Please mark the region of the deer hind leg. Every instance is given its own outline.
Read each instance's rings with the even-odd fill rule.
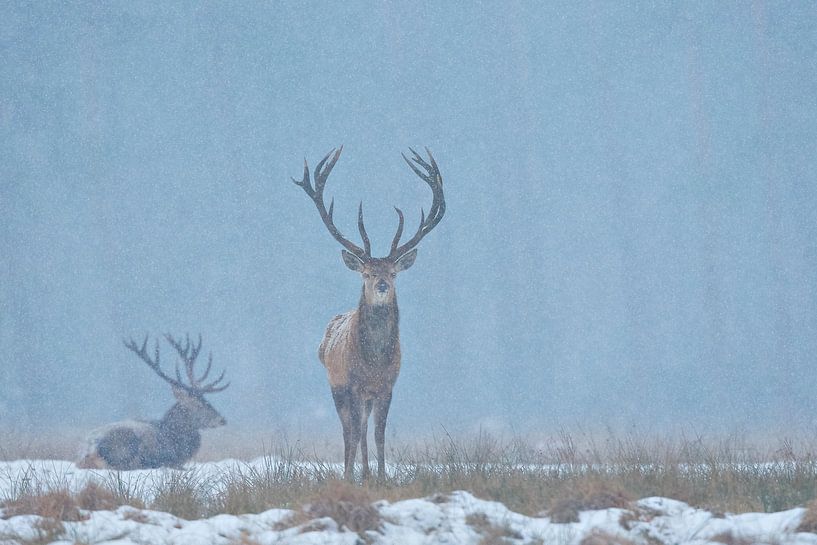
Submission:
[[[96,448],[96,452],[103,461],[112,469],[125,470],[139,469],[143,466],[143,461],[140,455],[140,447],[142,442],[142,438],[138,433],[131,429],[127,428],[118,428],[111,431],[99,440]]]
[[[368,430],[368,420],[372,410],[373,404],[373,400],[370,399],[365,402],[364,409],[361,413],[361,423],[360,442],[362,466],[362,478],[364,481],[368,479],[370,475],[367,440]]]
[[[374,423],[375,427],[374,432],[377,452],[378,478],[381,481],[385,480],[385,432],[386,422],[392,397],[391,391],[386,396],[376,399],[374,405]]]
[[[332,387],[332,393],[338,415],[341,421],[343,430],[344,450],[344,479],[349,480],[353,480],[354,472],[354,464],[357,451],[357,446],[360,441],[361,413],[361,404],[359,398],[353,394],[352,390],[347,386],[341,387]]]

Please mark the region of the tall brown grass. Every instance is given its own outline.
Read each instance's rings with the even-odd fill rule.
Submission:
[[[376,523],[364,506],[381,499],[392,501],[429,496],[441,497],[457,490],[466,490],[481,498],[502,502],[511,509],[524,514],[547,516],[560,523],[575,520],[581,510],[611,507],[628,508],[634,499],[652,496],[670,497],[716,512],[772,512],[806,504],[817,498],[817,458],[811,444],[782,441],[768,449],[747,444],[737,436],[718,440],[682,436],[666,439],[647,439],[635,436],[606,437],[601,440],[562,433],[541,441],[504,440],[485,434],[459,440],[447,435],[419,443],[394,447],[387,454],[390,474],[384,482],[371,481],[355,488],[339,482],[343,465],[323,459],[299,445],[282,445],[269,452],[261,462],[226,464],[217,478],[201,475],[194,465],[190,470],[172,472],[149,487],[112,475],[93,484],[93,491],[84,493],[95,500],[83,500],[59,486],[34,486],[30,483],[13,483],[7,498],[0,498],[6,514],[36,511],[38,503],[52,502],[51,492],[61,489],[82,511],[127,504],[165,511],[190,519],[218,514],[259,512],[275,507],[293,509],[303,520],[319,512],[364,532]],[[74,512],[66,508],[64,514],[54,510],[53,519],[64,520]]]

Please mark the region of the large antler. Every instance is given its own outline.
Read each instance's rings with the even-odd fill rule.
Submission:
[[[310,173],[306,158],[304,162],[304,171],[302,180],[292,179],[294,183],[303,189],[315,204],[322,220],[332,236],[349,251],[362,259],[371,259],[371,250],[370,241],[365,230],[361,201],[358,212],[358,227],[365,248],[360,248],[342,235],[333,222],[333,216],[334,198],[330,203],[328,211],[325,206],[323,194],[327,179],[343,149],[343,145],[339,149],[330,151],[317,165],[314,172],[314,187],[310,180]]]
[[[439,223],[443,216],[446,208],[443,191],[443,181],[437,165],[430,151],[426,148],[430,163],[426,161],[414,150],[409,148],[414,157],[410,160],[403,154],[404,160],[417,175],[429,185],[433,194],[433,201],[427,218],[422,208],[420,224],[416,233],[410,240],[403,244],[398,246],[403,231],[404,221],[404,216],[400,208],[395,208],[399,219],[397,231],[391,245],[391,249],[388,259],[397,260],[412,249]],[[414,163],[423,168],[425,172],[421,171]]]
[[[187,391],[193,394],[200,394],[220,392],[227,388],[230,384],[220,385],[224,377],[224,372],[215,380],[208,384],[200,384],[207,378],[212,366],[212,354],[209,355],[207,367],[202,376],[197,379],[193,371],[194,365],[202,344],[201,334],[197,345],[192,346],[187,335],[186,340],[186,345],[183,349],[180,343],[175,340],[169,333],[164,336],[177,351],[185,364],[189,384],[184,383],[177,363],[175,371],[176,379],[162,371],[160,363],[159,340],[156,340],[154,351],[154,358],[151,358],[147,351],[148,335],[144,340],[140,348],[132,338],[123,344],[141,359],[158,375],[164,380],[173,386]]]
[[[194,366],[202,345],[202,338],[200,333],[197,345],[191,345],[189,335],[186,335],[186,339],[184,348],[169,333],[165,335],[166,340],[175,348],[185,365],[186,374],[191,388],[198,393],[213,393],[222,391],[228,387],[230,383],[222,385],[220,384],[226,375],[224,370],[218,378],[207,384],[201,384],[207,378],[212,367],[212,352],[208,356],[208,363],[203,373],[200,377],[196,378],[194,372]],[[177,364],[176,369],[176,377],[180,383],[182,380]]]

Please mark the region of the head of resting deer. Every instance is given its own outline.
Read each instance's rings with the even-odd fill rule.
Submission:
[[[313,183],[305,160],[303,178],[294,182],[304,190],[314,203],[327,230],[343,246],[342,259],[348,268],[361,274],[363,285],[358,308],[331,319],[319,348],[319,358],[326,368],[336,408],[342,424],[344,441],[344,477],[352,480],[357,447],[360,443],[364,479],[368,477],[367,425],[370,414],[374,412],[379,479],[385,478],[384,445],[386,420],[392,396],[392,389],[398,375],[401,361],[398,324],[399,318],[394,281],[398,273],[412,266],[417,254],[416,246],[441,220],[445,211],[442,180],[437,164],[428,151],[428,162],[413,150],[411,160],[403,156],[411,168],[432,190],[433,201],[427,217],[423,211],[417,233],[406,242],[400,245],[404,224],[404,214],[397,207],[398,225],[388,256],[381,258],[372,257],[369,237],[364,226],[362,204],[358,207],[358,228],[363,244],[358,246],[342,235],[333,222],[334,199],[326,209],[323,195],[328,176],[341,154],[342,148],[330,152],[316,166]]]

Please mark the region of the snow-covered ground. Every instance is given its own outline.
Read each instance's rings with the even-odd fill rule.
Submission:
[[[330,518],[281,525],[293,512],[285,509],[274,509],[258,514],[220,515],[207,519],[189,521],[164,513],[125,507],[110,511],[89,511],[85,520],[66,523],[57,543],[182,545],[207,544],[386,544],[452,544],[473,545],[507,543],[599,545],[608,544],[700,544],[715,543],[789,545],[817,544],[817,534],[796,532],[805,511],[803,507],[770,514],[716,515],[667,498],[645,498],[635,503],[632,509],[609,509],[583,512],[576,523],[555,523],[546,517],[529,517],[510,511],[503,504],[481,500],[466,492],[389,503],[384,501],[373,504],[382,521],[378,530],[358,534],[342,527]],[[78,489],[90,480],[103,481],[112,476],[106,472],[76,469],[70,462],[30,461],[0,462],[0,498],[13,495],[16,487],[30,483]],[[38,516],[24,515],[0,520],[0,544],[43,541]],[[168,470],[124,472],[118,476],[127,480],[124,484],[149,489],[151,481],[166,478]],[[216,475],[242,462],[225,462],[191,465],[199,476]]]

